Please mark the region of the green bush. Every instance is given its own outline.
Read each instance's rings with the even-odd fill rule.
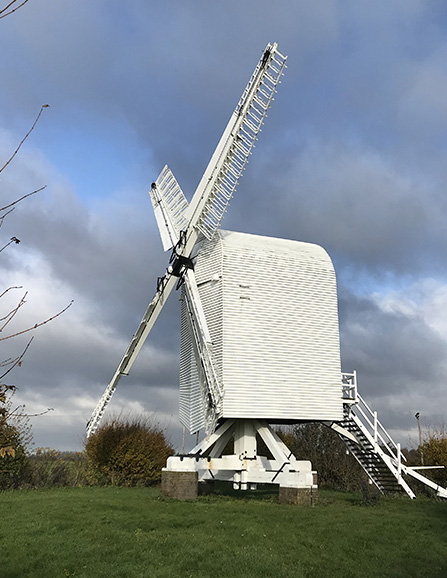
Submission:
[[[16,488],[21,484],[26,470],[28,458],[28,452],[32,442],[31,428],[29,424],[29,419],[27,415],[23,413],[24,406],[19,405],[13,411],[11,396],[8,398],[5,392],[5,386],[0,383],[0,490]]]
[[[424,465],[441,466],[445,467],[442,469],[427,470],[422,473],[437,483],[447,488],[447,433],[444,426],[441,426],[440,428],[427,432],[423,443],[419,448],[419,452],[423,457]]]
[[[9,424],[4,421],[0,420],[0,445],[4,450],[0,458],[0,490],[11,489],[19,487],[25,473],[28,459],[27,453],[25,448],[21,441],[21,435],[17,428]]]
[[[153,425],[144,416],[128,420],[115,418],[107,422],[88,438],[85,445],[89,468],[88,472],[90,484],[109,484],[127,486],[147,486],[158,482],[161,477],[161,469],[165,466],[167,458],[174,453],[161,429]]]

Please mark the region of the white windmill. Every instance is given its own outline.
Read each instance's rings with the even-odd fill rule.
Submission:
[[[415,496],[402,477],[403,472],[422,478],[402,464],[400,449],[391,439],[357,392],[355,374],[341,374],[337,299],[335,273],[330,258],[321,247],[308,243],[223,231],[218,227],[245,167],[285,68],[286,58],[278,51],[277,44],[268,44],[235,109],[189,205],[169,167],[165,167],[149,190],[164,249],[172,249],[169,267],[157,283],[157,290],[120,364],[87,425],[87,436],[96,430],[121,376],[127,374],[172,290],[182,286],[182,318],[180,368],[180,421],[192,434],[205,427],[206,438],[186,455],[169,457],[162,484],[165,493],[179,497],[191,497],[197,493],[197,481],[226,480],[243,490],[261,483],[278,483],[284,500],[311,502],[317,488],[315,476],[309,461],[297,460],[272,429],[270,423],[322,422],[336,430],[380,490],[403,488],[411,497]],[[260,439],[266,455],[259,455]]]

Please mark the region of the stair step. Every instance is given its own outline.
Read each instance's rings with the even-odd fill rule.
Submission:
[[[346,446],[359,462],[370,478],[375,482],[379,489],[383,492],[401,493],[405,491],[401,484],[397,480],[394,474],[390,469],[388,465],[383,459],[380,454],[376,452],[374,447],[365,433],[352,417],[352,413],[349,413],[339,424],[345,429],[356,437],[359,443],[357,444],[351,440],[340,436],[343,440]],[[384,449],[391,449],[385,447]]]

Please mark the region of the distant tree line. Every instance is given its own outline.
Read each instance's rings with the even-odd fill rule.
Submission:
[[[39,448],[32,452],[27,449],[24,436],[14,439],[16,453],[0,458],[0,490],[13,489],[29,489],[59,486],[107,485],[124,486],[147,486],[159,483],[161,476],[161,469],[165,466],[167,458],[174,453],[162,429],[151,423],[145,416],[126,419],[112,419],[106,422],[92,435],[86,441],[83,452],[62,452],[49,448]],[[10,428],[0,421],[0,436]]]
[[[159,483],[162,470],[168,457],[174,454],[174,450],[162,429],[144,417],[125,418],[114,418],[102,424],[95,433],[87,439],[83,452],[62,452],[48,448],[40,448],[32,452],[28,446],[30,431],[26,418],[13,429],[0,418],[0,435],[11,435],[15,445],[15,453],[0,458],[0,490],[19,488],[34,488],[62,486],[102,485],[125,486],[148,486]],[[346,448],[336,433],[320,422],[293,426],[279,431],[279,435],[298,459],[309,459],[318,474],[318,484],[320,488],[348,491],[359,490],[366,477],[361,467],[352,455],[346,452]],[[419,449],[403,450],[409,465],[420,465],[420,449],[424,452],[425,464],[445,466],[446,469],[425,470],[424,474],[443,486],[447,486],[447,435],[443,427],[433,431],[427,431],[422,445]],[[418,493],[426,491],[425,487],[417,488]]]

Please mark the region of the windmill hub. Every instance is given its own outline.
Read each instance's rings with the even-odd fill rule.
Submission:
[[[193,269],[194,267],[192,260],[189,258],[181,255],[179,256],[176,255],[173,260],[171,265],[168,266],[167,270],[168,274],[172,275],[176,277],[180,277],[184,275],[186,269]]]

